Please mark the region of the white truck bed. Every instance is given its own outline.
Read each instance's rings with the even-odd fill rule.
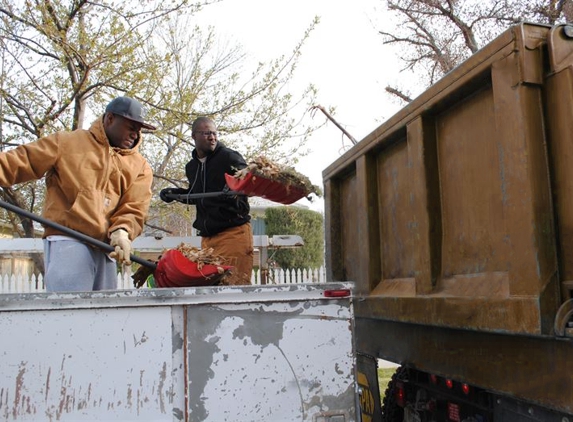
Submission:
[[[323,283],[319,284],[271,286],[209,287],[178,289],[152,289],[81,293],[0,295],[0,421],[215,421],[284,421],[343,422],[356,420],[355,358],[353,348],[353,312],[350,297],[326,298],[325,291],[353,289],[352,283]]]

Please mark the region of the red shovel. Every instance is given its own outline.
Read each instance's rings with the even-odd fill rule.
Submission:
[[[171,198],[183,203],[192,203],[192,200],[212,197],[242,195],[262,197],[271,201],[287,205],[291,204],[309,195],[308,191],[297,186],[290,185],[286,184],[260,176],[249,173],[242,179],[238,179],[228,174],[225,174],[228,189],[218,192],[211,192],[188,194],[167,194],[167,197]]]
[[[204,286],[214,285],[225,275],[231,270],[232,266],[202,265],[200,269],[198,263],[188,260],[179,250],[167,250],[161,257],[157,263],[147,260],[134,255],[130,255],[131,261],[146,267],[152,271],[158,287],[181,287]],[[106,243],[69,228],[43,218],[4,201],[0,200],[0,207],[4,208],[17,214],[38,222],[44,225],[55,229],[76,239],[96,247],[108,253],[115,251],[115,248]]]
[[[227,185],[234,191],[239,191],[246,195],[262,197],[271,201],[287,205],[295,202],[305,197],[310,193],[299,187],[286,184],[260,176],[249,173],[243,178],[239,179],[225,173]]]
[[[178,250],[171,249],[166,251],[158,262],[154,275],[156,287],[184,287],[214,285],[224,276],[227,275],[232,267],[228,266],[207,264],[200,265],[188,259]]]

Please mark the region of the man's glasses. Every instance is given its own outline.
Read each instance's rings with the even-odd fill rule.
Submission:
[[[195,133],[200,135],[208,137],[208,136],[213,135],[215,137],[217,137],[218,133],[217,131],[195,131]]]

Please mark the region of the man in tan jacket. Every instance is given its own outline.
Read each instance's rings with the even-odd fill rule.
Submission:
[[[42,217],[101,241],[109,241],[116,250],[110,255],[123,264],[130,264],[131,241],[141,234],[151,199],[152,170],[146,160],[138,151],[142,141],[141,128],[155,131],[155,127],[145,122],[143,107],[138,101],[127,97],[117,97],[108,104],[103,115],[94,122],[88,130],[80,129],[69,132],[58,132],[0,154],[0,185],[4,187],[44,177],[46,184],[46,196]],[[46,291],[83,291],[117,289],[117,264],[106,253],[67,236],[50,227],[46,227],[44,249]]]

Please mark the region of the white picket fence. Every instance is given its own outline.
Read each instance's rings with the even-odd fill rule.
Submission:
[[[326,282],[326,275],[324,267],[317,269],[291,270],[279,269],[272,269],[268,270],[266,284],[289,284],[312,283],[322,283]],[[21,274],[4,274],[0,276],[0,294],[28,293],[45,292],[42,274],[37,277],[35,275]],[[118,273],[117,289],[134,289],[133,281],[129,272],[122,273]],[[261,285],[260,271],[254,270],[251,277],[251,283],[255,285]]]

